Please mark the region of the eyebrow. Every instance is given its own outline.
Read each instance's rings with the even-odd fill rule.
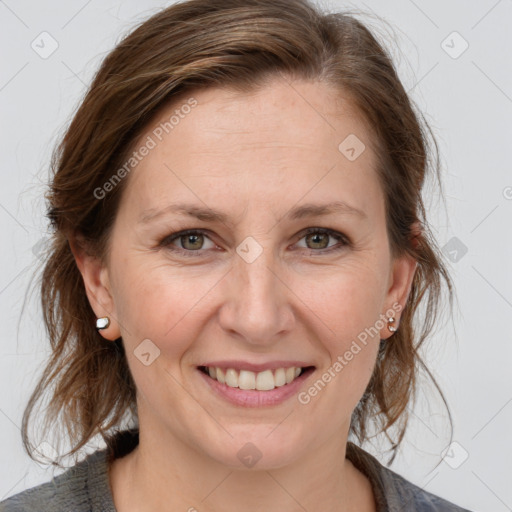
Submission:
[[[144,211],[139,218],[139,223],[146,224],[157,218],[170,213],[176,213],[192,217],[205,222],[220,222],[232,228],[233,224],[229,219],[229,216],[225,213],[208,208],[200,207],[194,204],[182,203],[174,203],[160,210],[154,209],[149,209]],[[329,215],[336,213],[355,215],[364,219],[368,218],[367,214],[363,211],[342,201],[336,201],[325,204],[314,204],[310,203],[304,204],[289,211],[284,217],[289,220],[298,220],[304,218],[317,217]]]

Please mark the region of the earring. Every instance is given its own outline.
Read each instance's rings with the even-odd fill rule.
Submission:
[[[97,319],[96,322],[96,327],[98,330],[102,330],[108,328],[110,324],[110,320],[108,316],[104,317],[102,317]]]
[[[392,325],[395,321],[395,318],[393,317],[389,317],[388,320],[388,330],[391,332],[396,332],[397,328],[396,326]]]

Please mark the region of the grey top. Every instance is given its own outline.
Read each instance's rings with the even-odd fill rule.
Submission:
[[[0,512],[110,512],[116,512],[109,482],[108,468],[111,461],[128,453],[138,444],[138,430],[125,430],[117,433],[112,444],[105,448],[91,453],[83,460],[47,482],[23,491],[0,502]],[[362,473],[366,475],[371,483],[377,506],[378,512],[471,512],[428,492],[415,485],[383,465],[374,457],[353,443],[347,442],[347,457]]]

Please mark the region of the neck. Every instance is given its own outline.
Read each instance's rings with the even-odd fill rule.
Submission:
[[[140,429],[138,446],[124,458],[114,460],[110,472],[116,510],[120,512],[161,510],[163,512],[179,510],[187,511],[220,510],[227,512],[261,510],[271,512],[285,510],[310,511],[376,511],[370,483],[346,458],[346,438],[333,439],[304,456],[278,468],[270,469],[241,469],[228,467],[175,438],[168,435],[156,435],[153,429]]]

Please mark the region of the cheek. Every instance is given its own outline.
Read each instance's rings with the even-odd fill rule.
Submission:
[[[133,351],[143,340],[148,339],[157,345],[161,352],[169,353],[173,356],[172,360],[176,361],[180,354],[185,351],[201,327],[201,316],[208,306],[208,297],[218,281],[218,276],[182,270],[164,265],[150,266],[135,262],[118,269],[116,309],[125,343]]]
[[[385,291],[385,285],[377,266],[371,264],[365,265],[353,263],[347,261],[347,263],[327,272],[317,273],[308,277],[304,276],[293,283],[293,288],[297,295],[311,312],[310,317],[317,318],[315,324],[321,328],[332,349],[341,350],[361,333],[367,330],[374,334],[371,328],[379,320]]]
[[[296,289],[298,294],[311,312],[309,316],[310,322],[317,326],[314,335],[323,350],[329,358],[328,368],[322,368],[317,378],[330,383],[326,385],[330,390],[328,402],[337,409],[341,403],[340,414],[346,413],[355,407],[367,385],[373,370],[380,342],[380,332],[384,324],[381,317],[382,299],[385,283],[380,278],[381,274],[371,266],[353,265],[327,275],[305,280],[301,286]],[[323,385],[319,384],[317,388],[321,389]]]
[[[139,393],[144,396],[144,403],[159,407],[164,404],[174,407],[186,406],[190,398],[179,383],[182,379],[180,363],[205,324],[198,316],[204,309],[208,292],[215,284],[210,277],[191,279],[190,275],[184,272],[182,276],[175,270],[133,264],[119,269],[119,277],[126,276],[118,288],[119,303],[118,314],[129,367]],[[177,422],[176,428],[181,428]]]

